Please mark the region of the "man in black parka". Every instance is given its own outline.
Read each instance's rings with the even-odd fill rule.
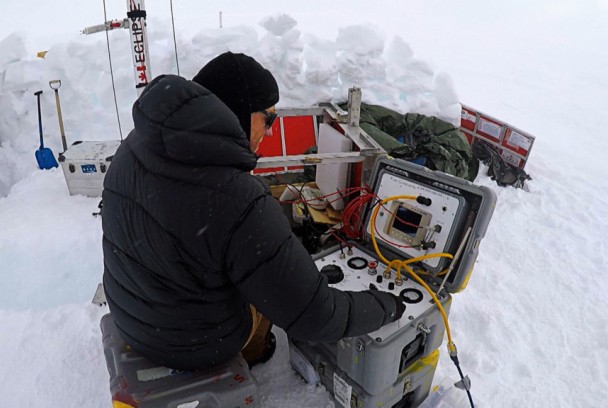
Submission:
[[[157,77],[147,86],[133,106],[134,129],[120,146],[105,177],[103,196],[103,221],[104,286],[109,307],[120,334],[132,348],[153,361],[176,369],[203,369],[228,361],[238,354],[250,337],[254,316],[250,305],[294,338],[318,342],[329,342],[370,332],[400,317],[405,307],[393,294],[377,291],[348,292],[330,288],[305,249],[294,235],[278,203],[263,184],[250,174],[257,161],[255,150],[265,132],[278,98],[278,88],[272,75],[252,58],[242,54],[225,53],[208,63],[192,81],[171,74]]]

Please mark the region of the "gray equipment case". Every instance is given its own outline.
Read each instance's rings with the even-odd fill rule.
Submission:
[[[233,408],[256,407],[258,399],[257,383],[250,372],[247,364],[240,354],[229,362],[212,369],[191,372],[175,370],[160,366],[144,358],[132,350],[122,339],[110,314],[101,318],[101,327],[105,357],[110,377],[110,388],[112,396],[113,406],[141,408],[184,408],[189,407],[222,408],[226,407]]]
[[[76,195],[78,194],[93,197],[101,197],[103,188],[103,181],[112,159],[121,142],[117,140],[113,141],[78,141],[73,143],[64,153],[60,154],[59,159],[66,181],[70,195]]]
[[[387,202],[378,212],[375,225],[371,225],[372,207],[367,210],[365,239],[363,243],[355,243],[352,248],[335,247],[320,253],[314,257],[319,270],[325,265],[338,265],[344,273],[344,279],[332,286],[344,290],[366,290],[372,285],[379,290],[389,291],[402,297],[407,308],[401,319],[366,335],[344,339],[332,344],[311,343],[290,339],[290,353],[292,365],[309,383],[323,384],[333,396],[338,406],[362,408],[383,407],[403,408],[419,406],[429,393],[445,331],[441,313],[426,290],[403,271],[403,282],[396,284],[394,270],[390,277],[384,274],[386,266],[377,256],[371,243],[371,231],[373,227],[380,252],[389,260],[406,260],[424,255],[448,252],[455,258],[433,258],[410,264],[436,294],[447,314],[452,300],[451,294],[462,290],[466,286],[496,202],[495,193],[488,188],[477,186],[467,181],[402,160],[378,159],[370,179],[373,192],[381,199],[403,195],[422,197],[416,201],[397,199]]]

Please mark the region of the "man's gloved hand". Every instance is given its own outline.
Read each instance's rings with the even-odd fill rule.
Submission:
[[[406,306],[401,297],[393,295],[395,297],[396,305],[396,313],[394,321],[396,321],[400,319],[403,315],[406,309]]]
[[[375,284],[371,283],[369,287],[371,293],[378,298],[384,297],[387,307],[390,301],[389,298],[391,298],[394,302],[395,306],[394,313],[392,308],[387,309],[391,311],[390,315],[386,316],[383,325],[400,319],[403,315],[406,309],[406,305],[401,297],[389,292],[379,291]]]

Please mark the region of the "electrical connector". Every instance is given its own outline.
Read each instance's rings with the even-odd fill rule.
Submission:
[[[468,376],[464,376],[459,364],[456,345],[450,340],[447,345],[448,351],[451,359],[455,364],[461,379],[461,380],[455,383],[454,386],[460,389],[466,391],[469,402],[471,407],[474,408],[474,405],[470,391],[471,385],[471,381]]]
[[[419,197],[416,197],[416,201],[420,204],[427,206],[429,206],[432,204],[432,200],[429,198],[421,196],[417,196]]]
[[[447,343],[447,346],[450,357],[456,357],[457,359],[457,350],[456,345],[452,342],[451,341]]]

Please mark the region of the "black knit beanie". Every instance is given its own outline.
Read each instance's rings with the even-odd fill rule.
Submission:
[[[228,106],[237,117],[246,135],[250,137],[251,113],[264,110],[276,105],[279,99],[278,85],[273,75],[253,58],[244,54],[235,54],[231,52],[227,52],[220,55],[209,62],[200,70],[193,80],[206,88],[213,93]]]

